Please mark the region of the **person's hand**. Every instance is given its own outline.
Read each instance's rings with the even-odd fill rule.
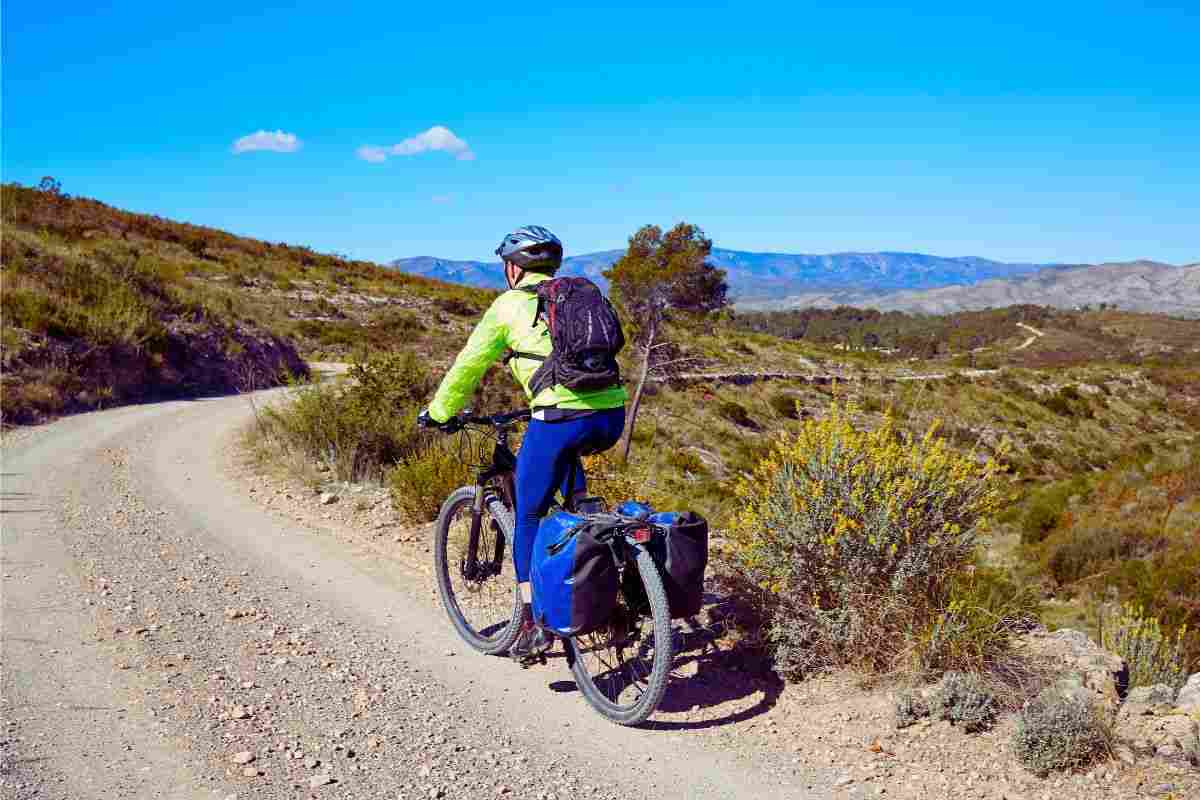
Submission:
[[[439,422],[433,419],[429,413],[428,409],[424,409],[418,414],[417,421],[418,426],[424,428],[435,428],[446,433],[452,433],[462,428],[462,426],[457,417],[452,417],[445,422]]]

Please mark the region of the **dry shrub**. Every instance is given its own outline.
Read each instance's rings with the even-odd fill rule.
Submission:
[[[624,463],[615,449],[583,458],[589,494],[605,498],[612,507],[625,500],[635,500],[645,503],[653,508],[665,509],[671,507],[673,498],[664,489],[655,478],[654,471],[649,463],[634,456]]]
[[[998,709],[995,696],[980,676],[976,674],[951,671],[943,676],[931,699],[930,714],[936,718],[949,721],[961,726],[968,732],[979,732],[990,728],[994,724]]]
[[[834,403],[825,419],[807,421],[797,434],[785,435],[737,489],[745,504],[731,527],[729,556],[736,567],[766,591],[770,637],[778,670],[790,677],[837,665],[852,665],[875,672],[928,664],[941,671],[958,666],[954,643],[969,635],[985,638],[962,652],[990,657],[1005,644],[1008,628],[989,618],[981,625],[977,606],[954,598],[956,580],[970,570],[983,522],[998,510],[1003,498],[997,481],[1002,469],[993,459],[981,464],[973,455],[955,452],[936,433],[936,425],[919,439],[900,431],[889,414],[875,431],[861,431],[852,424],[850,411]],[[932,647],[939,652],[934,659],[921,654]],[[968,667],[975,667],[981,659],[972,654]]]
[[[473,481],[470,466],[464,462],[452,438],[428,439],[405,455],[386,475],[395,508],[413,521],[426,522],[435,519],[445,498],[457,488]]]
[[[1036,774],[1044,775],[1052,771],[1082,767],[1111,754],[1112,734],[1110,724],[1101,711],[1086,698],[1075,694],[1064,694],[1052,689],[1046,689],[1021,710],[1012,741],[1013,752],[1023,765]]]

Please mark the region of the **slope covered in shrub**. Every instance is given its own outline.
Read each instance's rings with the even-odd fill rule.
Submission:
[[[446,285],[300,247],[258,241],[213,229],[123,211],[89,199],[10,184],[2,186],[3,244],[0,253],[0,342],[3,348],[4,423],[32,422],[68,412],[154,398],[232,391],[278,384],[282,375],[305,373],[301,357],[345,358],[361,349],[414,349],[436,360],[448,357],[454,339],[445,335],[465,330],[491,297],[489,292]]]

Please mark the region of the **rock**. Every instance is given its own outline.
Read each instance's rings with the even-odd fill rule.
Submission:
[[[242,775],[245,777],[257,777],[259,773],[257,769],[253,767],[245,767],[242,771]]]
[[[1070,629],[1062,629],[1051,633],[1043,629],[1038,629],[1018,637],[1017,647],[1033,658],[1045,662],[1062,674],[1055,686],[1067,694],[1078,687],[1086,690],[1093,701],[1109,712],[1115,711],[1121,702],[1121,696],[1128,684],[1128,667],[1121,658],[1101,648],[1082,632]]]
[[[1177,757],[1194,764],[1200,763],[1200,722],[1186,715],[1173,711],[1167,714],[1123,715],[1118,717],[1115,730],[1117,738],[1134,743],[1138,747],[1153,751],[1158,757]]]
[[[322,505],[331,505],[339,501],[339,496],[331,492],[326,492],[321,494],[318,502]]]
[[[312,776],[308,780],[308,784],[310,788],[318,788],[332,783],[333,779],[331,775],[327,773],[324,773]]]
[[[1161,684],[1151,686],[1139,687],[1131,690],[1118,712],[1117,722],[1119,726],[1131,718],[1146,716],[1152,716],[1170,713],[1174,710],[1172,704],[1175,692],[1169,686]]]
[[[248,764],[255,760],[255,755],[249,751],[243,751],[233,755],[231,759],[235,764],[242,765]]]
[[[1192,713],[1200,711],[1200,671],[1191,675],[1183,686],[1179,691],[1175,701],[1176,707],[1188,713]]]
[[[304,758],[304,766],[309,769],[313,769],[317,767],[320,763],[318,759],[312,756]]]
[[[234,719],[244,719],[249,717],[250,715],[245,706],[241,705],[236,705],[231,709],[230,716]]]

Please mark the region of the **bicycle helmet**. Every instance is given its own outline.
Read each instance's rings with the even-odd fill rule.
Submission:
[[[547,229],[541,226],[531,225],[520,228],[504,237],[495,252],[503,261],[512,262],[522,270],[552,274],[560,267],[563,257],[563,247],[561,241]]]

